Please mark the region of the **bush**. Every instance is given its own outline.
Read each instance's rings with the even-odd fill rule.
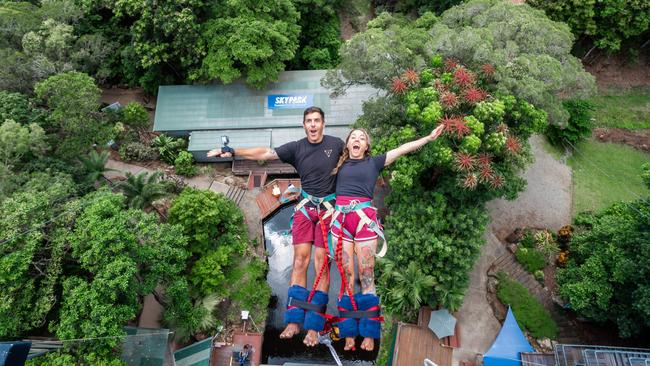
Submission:
[[[534,298],[524,286],[508,277],[505,273],[501,272],[498,275],[499,282],[497,292],[497,296],[503,304],[511,306],[518,323],[526,329],[534,338],[547,338],[554,339],[557,335],[557,326],[549,314],[543,307],[536,298]]]
[[[535,248],[535,239],[534,235],[531,230],[526,230],[524,235],[520,241],[519,244],[521,247],[530,249]]]
[[[125,144],[120,147],[119,152],[121,159],[125,161],[148,161],[155,160],[159,157],[156,149],[147,146],[139,142],[130,142]]]
[[[136,102],[131,102],[122,109],[122,118],[124,123],[132,127],[137,128],[145,128],[150,124],[149,115],[146,109],[140,104]]]
[[[170,137],[162,133],[153,140],[153,147],[157,148],[160,155],[161,160],[169,164],[174,164],[175,161],[179,153],[186,145],[186,141],[181,138],[176,138]]]
[[[523,247],[521,247],[516,251],[515,256],[517,260],[528,272],[533,273],[538,270],[543,269],[546,265],[546,261],[543,253],[539,252],[536,248],[531,249]]]
[[[562,103],[563,107],[569,114],[568,124],[565,128],[555,125],[549,125],[547,129],[546,134],[550,142],[557,146],[573,146],[590,136],[593,126],[592,117],[591,113],[594,109],[593,105],[588,101],[579,99],[567,101]]]
[[[198,169],[193,165],[194,161],[193,155],[187,151],[181,151],[176,158],[174,162],[174,166],[177,174],[189,177],[196,175]]]
[[[536,280],[543,283],[543,282],[545,278],[544,272],[542,270],[538,270],[534,272],[534,276]]]

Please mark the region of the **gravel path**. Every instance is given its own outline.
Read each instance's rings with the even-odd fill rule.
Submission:
[[[543,137],[533,136],[530,141],[535,158],[534,162],[522,176],[528,181],[527,189],[519,195],[515,201],[509,201],[500,199],[489,202],[487,206],[491,219],[489,230],[486,234],[486,243],[481,251],[481,255],[470,274],[470,284],[463,304],[457,315],[460,325],[461,347],[454,352],[454,365],[463,360],[476,361],[476,356],[484,354],[489,348],[502,326],[495,318],[486,298],[487,271],[494,260],[506,252],[506,248],[499,239],[503,239],[517,227],[531,226],[548,228],[556,230],[571,221],[571,169],[554,158],[542,147]]]

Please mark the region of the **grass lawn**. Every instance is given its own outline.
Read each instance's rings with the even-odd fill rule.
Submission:
[[[573,169],[573,215],[583,211],[592,210],[598,210],[609,206],[613,203],[622,200],[631,201],[636,200],[639,196],[646,197],[650,194],[640,178],[642,164],[650,162],[650,154],[636,150],[629,146],[591,141],[581,143],[577,147],[577,151],[569,158],[568,163]]]
[[[588,100],[594,104],[595,109],[593,112],[596,127],[604,127],[634,129],[641,129],[650,128],[650,88],[637,88],[625,91],[612,89],[612,90],[600,90],[597,95]]]

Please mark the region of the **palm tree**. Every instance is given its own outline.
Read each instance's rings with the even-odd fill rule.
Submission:
[[[118,186],[126,196],[129,207],[143,209],[149,207],[155,200],[165,196],[167,193],[164,187],[159,181],[159,179],[163,174],[159,172],[155,172],[150,175],[146,172],[142,172],[136,175],[126,172],[126,181],[121,182]]]
[[[106,166],[109,156],[109,151],[103,151],[99,154],[95,149],[89,153],[87,157],[80,156],[79,159],[82,163],[86,172],[86,177],[87,181],[94,183],[103,177],[103,173],[109,171],[114,171],[114,169],[106,168]]]
[[[391,313],[406,320],[413,319],[424,302],[430,298],[433,293],[433,288],[437,283],[434,277],[423,273],[415,262],[410,262],[406,268],[398,268],[395,263],[389,260],[383,260],[383,269],[380,284],[380,293],[382,294],[383,306]]]

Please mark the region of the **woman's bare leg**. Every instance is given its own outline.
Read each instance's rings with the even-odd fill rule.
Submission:
[[[359,269],[359,276],[361,284],[361,290],[362,294],[376,294],[374,273],[375,261],[375,256],[377,245],[377,239],[360,242],[355,242],[355,250],[357,257]],[[374,339],[372,338],[365,337],[361,345],[362,350],[371,351],[374,349]]]

